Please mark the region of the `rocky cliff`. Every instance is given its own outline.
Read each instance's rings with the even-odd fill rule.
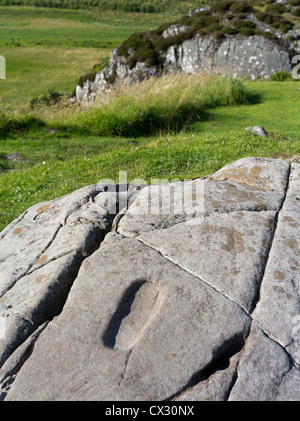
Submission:
[[[254,2],[236,1],[220,1],[210,7],[197,9],[173,24],[166,24],[148,34],[144,33],[133,34],[120,46],[113,51],[108,65],[96,74],[90,73],[80,78],[76,88],[76,97],[78,101],[85,102],[94,100],[96,96],[116,86],[121,82],[128,83],[134,83],[153,76],[160,76],[166,72],[176,72],[181,71],[191,74],[202,72],[243,77],[252,80],[259,78],[268,79],[274,73],[280,71],[292,71],[292,65],[291,60],[294,54],[300,53],[299,28],[294,22],[286,18],[282,10],[272,9],[267,13],[263,12],[253,6]]]
[[[244,158],[225,167],[205,178],[156,186],[116,185],[92,185],[55,200],[35,205],[8,226],[0,235],[0,397],[6,401],[27,400],[179,400],[235,400],[255,400],[268,401],[300,399],[300,244],[300,165],[272,159]]]

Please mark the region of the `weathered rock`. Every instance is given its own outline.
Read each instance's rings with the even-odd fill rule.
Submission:
[[[130,84],[140,82],[158,74],[157,69],[153,66],[148,66],[144,63],[139,62],[132,68],[128,66],[124,57],[118,55],[117,48],[112,51],[108,65],[102,70],[96,74],[92,81],[87,79],[81,84],[77,84],[76,89],[76,99],[80,102],[86,102],[93,101],[96,97],[96,96],[106,92],[110,92],[112,88],[120,83],[121,80],[123,84]]]
[[[180,395],[176,400],[181,401],[214,401],[218,400],[222,401],[226,400],[233,401],[277,401],[292,400],[297,401],[299,397],[300,371],[292,366],[289,356],[282,347],[270,339],[260,330],[254,321],[253,326],[243,350],[230,359],[229,366],[219,370],[205,381],[200,382],[189,390]]]
[[[65,302],[69,289],[77,274],[82,261],[98,248],[106,233],[111,228],[113,217],[117,214],[119,205],[119,193],[115,191],[109,192],[109,186],[99,184],[83,188],[61,198],[35,205],[28,209],[22,216],[11,223],[0,235],[0,322],[5,325],[5,338],[0,339],[0,366],[4,363],[11,353],[39,326],[60,312]],[[110,213],[105,206],[109,204]]]
[[[0,400],[2,401],[5,397],[10,388],[10,386],[13,382],[19,370],[27,359],[29,358],[32,351],[35,343],[42,330],[47,326],[47,322],[46,322],[40,326],[17,348],[5,362],[0,369],[0,386],[1,384],[0,393]]]
[[[253,80],[259,78],[268,78],[275,72],[292,70],[291,53],[288,48],[283,47],[275,41],[267,39],[261,36],[253,36],[227,37],[221,42],[216,43],[209,37],[202,37],[198,36],[183,42],[182,44],[171,46],[162,54],[163,72],[176,73],[180,71],[190,74],[201,72],[220,75],[230,75],[236,77],[243,77]],[[96,96],[111,90],[112,86],[116,86],[121,82],[127,84],[140,82],[152,76],[161,76],[162,71],[154,66],[148,66],[144,63],[138,61],[133,68],[128,65],[126,59],[118,54],[118,48],[113,50],[108,66],[95,75],[94,81],[87,80],[81,85],[76,85],[76,97],[79,102],[86,102],[93,101]],[[165,34],[174,32],[173,25]],[[180,33],[183,29],[176,29]]]
[[[291,167],[290,181],[284,206],[279,215],[277,227],[265,272],[264,281],[261,288],[260,299],[253,315],[255,319],[259,321],[264,331],[272,338],[285,347],[288,347],[290,354],[300,366],[300,337],[293,334],[293,329],[299,321],[300,309],[300,304],[299,300],[300,294],[300,223],[299,219],[300,205],[300,164],[293,163]]]
[[[181,33],[186,31],[190,27],[183,25],[171,25],[169,28],[164,31],[162,35],[164,37],[162,38],[167,38],[171,36],[177,35]]]
[[[104,242],[98,252],[82,266],[79,277],[70,294],[62,315],[49,327],[41,348],[36,344],[35,352],[38,360],[32,357],[28,360],[27,371],[33,377],[38,376],[39,390],[34,391],[35,385],[21,383],[17,399],[27,399],[35,393],[38,399],[56,398],[88,400],[92,399],[109,400],[129,400],[166,399],[185,387],[195,373],[207,366],[213,358],[230,351],[225,347],[241,347],[251,319],[236,305],[195,278],[161,257],[154,251],[134,239],[118,239]],[[58,377],[54,372],[50,375],[47,363],[42,370],[40,361],[44,360],[46,350],[53,363],[60,367]],[[76,302],[83,309],[74,313]],[[167,363],[169,376],[165,375],[164,368]],[[147,366],[147,375],[140,377]],[[147,290],[151,289],[151,302]],[[15,382],[22,378],[20,372]],[[184,343],[188,343],[188,354]],[[223,333],[219,335],[219,327]]]
[[[268,134],[264,128],[259,126],[250,126],[246,128],[247,131],[261,137],[267,138],[268,136]]]
[[[42,251],[22,270],[26,273],[10,282],[0,301],[1,313],[9,322],[4,330],[6,338],[0,340],[3,351],[0,373],[0,397],[8,401],[23,400],[179,400],[264,400],[300,400],[300,319],[299,278],[300,256],[298,252],[300,165],[278,160],[258,158],[245,158],[226,166],[211,176],[196,180],[146,187],[141,190],[127,186],[133,195],[127,211],[122,207],[122,193],[127,201],[131,197],[119,187],[116,193],[105,191],[104,186],[91,186],[52,202],[40,213],[38,204],[9,226],[1,235],[0,248],[14,236],[13,232],[29,220],[44,227],[60,224],[56,235],[50,230],[39,239],[38,232],[33,233],[34,241]],[[86,253],[93,230],[93,220],[98,230],[97,245]],[[102,220],[111,221],[121,207],[123,211],[114,224],[115,231],[107,233],[111,227]],[[22,252],[30,242],[27,236],[15,243]],[[4,252],[0,265],[4,265],[12,254]],[[79,254],[82,263],[79,270],[74,261]],[[59,293],[64,287],[69,291],[64,294]]]
[[[241,211],[215,215],[205,218],[196,225],[179,224],[167,230],[162,230],[158,232],[144,233],[137,237],[141,241],[157,250],[165,257],[202,280],[249,312],[258,293],[258,289],[272,238],[275,220],[275,212],[262,212],[258,215],[252,212]],[[184,237],[188,239],[186,247],[182,248],[182,243],[177,240]]]
[[[18,153],[11,153],[7,155],[6,156],[6,160],[11,161],[20,161],[21,159],[21,155]]]
[[[89,73],[79,79],[76,88],[76,99],[81,102],[93,101],[96,97],[110,90],[121,83],[129,84],[142,81],[152,76],[159,76],[169,72],[173,73],[184,72],[189,74],[204,73],[245,78],[250,80],[261,79],[269,79],[273,73],[284,71],[291,72],[293,67],[292,57],[300,53],[299,28],[293,27],[294,23],[277,14],[259,20],[257,16],[266,14],[257,13],[249,3],[248,10],[242,14],[233,12],[229,10],[209,12],[210,7],[196,8],[176,22],[156,29],[145,40],[145,33],[132,34],[133,42],[128,39],[119,47],[113,50],[108,65],[96,74]]]
[[[144,188],[137,199],[128,210],[123,218],[118,230],[122,234],[128,236],[134,236],[143,231],[148,231],[160,228],[166,228],[181,222],[198,223],[198,218],[216,213],[226,213],[236,211],[278,211],[282,203],[288,181],[289,165],[286,161],[278,161],[259,158],[245,158],[226,166],[214,174],[203,179],[198,179],[182,183],[176,182],[165,185],[152,185]]]
[[[203,71],[209,73],[225,75],[233,75],[236,77],[244,77],[253,80],[259,77],[264,78],[269,78],[272,73],[284,70],[291,71],[290,55],[289,50],[279,46],[277,42],[265,39],[264,37],[255,35],[248,37],[227,37],[222,42],[218,43],[213,42],[209,37],[196,37],[186,41],[179,45],[171,46],[165,54],[164,70],[174,73],[181,71],[193,74]]]
[[[278,344],[269,338],[253,323],[253,329],[246,343],[245,349],[241,356],[237,369],[236,377],[236,381],[232,389],[228,400],[235,401],[264,401],[299,400],[300,388],[300,372],[292,365],[290,357],[284,349]]]

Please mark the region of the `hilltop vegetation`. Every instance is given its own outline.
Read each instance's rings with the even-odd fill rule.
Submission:
[[[175,8],[179,12],[185,13],[187,11],[191,8],[204,4],[208,4],[212,2],[211,0],[205,0],[201,1],[193,0],[182,0],[178,1],[174,0],[116,0],[112,1],[106,0],[102,1],[98,0],[0,0],[0,5],[6,6],[15,5],[56,8],[71,9],[96,9],[104,11],[108,10],[125,12],[144,13],[157,13],[174,11]]]
[[[185,13],[194,8],[214,4],[214,10],[225,11],[229,10],[233,1],[229,0],[173,0],[83,0],[0,0],[0,6],[31,6],[45,8],[51,8],[77,10],[96,10],[103,11],[107,10],[116,11],[138,13],[151,13],[172,12]],[[299,16],[299,8],[300,4],[299,0],[288,0],[284,3],[277,3],[276,0],[239,0],[232,10],[238,13],[242,13],[250,11],[249,4],[251,7],[266,8],[265,13],[283,13],[290,12],[295,16]]]
[[[122,43],[118,50],[118,54],[127,58],[127,64],[132,68],[140,61],[150,66],[160,66],[162,57],[161,52],[168,49],[171,46],[180,44],[198,35],[203,36],[211,36],[217,40],[221,39],[227,35],[236,35],[240,34],[245,36],[260,35],[269,39],[279,39],[275,31],[263,30],[256,25],[253,20],[248,19],[249,14],[253,15],[259,22],[269,25],[272,29],[277,29],[282,33],[286,33],[298,26],[296,18],[298,7],[295,7],[300,1],[292,0],[284,5],[269,1],[257,0],[240,1],[238,0],[222,0],[214,2],[208,10],[201,10],[191,15],[185,16],[171,23],[166,23],[156,29],[149,32],[143,32],[135,33]],[[178,25],[185,29],[174,35],[166,37],[163,36],[164,31],[171,25]],[[294,34],[289,37],[292,40],[297,40],[300,36]]]

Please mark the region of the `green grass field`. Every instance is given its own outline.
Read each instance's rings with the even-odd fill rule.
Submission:
[[[109,11],[103,12],[87,10],[68,10],[13,6],[9,7],[0,7],[0,54],[6,58],[6,81],[0,79],[0,91],[1,109],[18,110],[20,106],[28,104],[31,98],[44,94],[49,89],[54,88],[59,91],[72,92],[80,76],[91,70],[93,66],[104,58],[110,56],[111,50],[119,45],[134,32],[151,29],[158,24],[165,22],[166,16],[162,14],[113,13]]]
[[[197,98],[193,98],[193,89],[178,79],[166,82],[165,94],[158,84],[156,91],[149,85],[122,93],[123,103],[118,95],[101,109],[94,108],[90,110],[70,105],[67,98],[57,105],[30,108],[30,99],[46,94],[51,89],[71,93],[79,77],[91,69],[93,65],[110,55],[110,51],[135,31],[152,29],[165,22],[173,20],[177,17],[165,13],[151,14],[52,9],[13,7],[0,7],[0,26],[6,30],[0,33],[0,52],[7,60],[7,80],[0,80],[1,115],[0,120],[0,202],[0,230],[33,204],[63,195],[83,186],[108,178],[118,182],[119,171],[127,171],[128,181],[139,178],[149,182],[153,179],[186,179],[198,177],[214,172],[227,163],[245,156],[282,157],[288,159],[298,159],[300,155],[300,100],[300,83],[295,81],[277,82],[243,82],[241,88],[245,95],[243,101],[235,101],[232,86],[199,79],[196,83],[203,83],[197,92]],[[244,132],[248,125],[260,125],[273,134],[268,140]],[[25,161],[10,162],[5,159],[6,154],[18,152]],[[150,91],[158,93],[151,97]]]

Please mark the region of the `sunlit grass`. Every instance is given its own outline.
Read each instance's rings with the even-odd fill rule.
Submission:
[[[97,109],[74,109],[67,107],[42,108],[39,112],[39,117],[47,122],[48,126],[37,128],[30,132],[11,135],[0,143],[0,166],[8,163],[2,157],[9,153],[19,152],[22,157],[30,160],[10,163],[6,171],[0,175],[0,229],[5,227],[8,223],[33,204],[63,195],[86,185],[96,183],[101,179],[108,178],[118,183],[119,171],[127,171],[128,181],[139,177],[149,183],[152,178],[177,179],[188,179],[210,174],[230,162],[245,156],[280,157],[297,159],[300,155],[299,104],[299,91],[297,82],[248,82],[244,84],[253,101],[243,105],[224,106],[206,110],[199,121],[191,122],[178,132],[174,131],[152,135],[145,133],[136,137],[100,136],[91,133]],[[77,127],[81,128],[84,120],[83,116],[88,117],[88,112],[92,116],[85,133],[70,133],[62,131],[52,134],[48,128],[57,129],[53,122],[75,123],[78,118],[83,119]],[[245,128],[250,125],[262,125],[268,131],[273,133],[271,138],[266,139],[245,133]],[[132,92],[142,91],[146,86],[135,86]],[[167,95],[167,82],[164,91],[160,95]],[[182,101],[187,97],[182,89]],[[121,107],[118,114],[122,114]]]

